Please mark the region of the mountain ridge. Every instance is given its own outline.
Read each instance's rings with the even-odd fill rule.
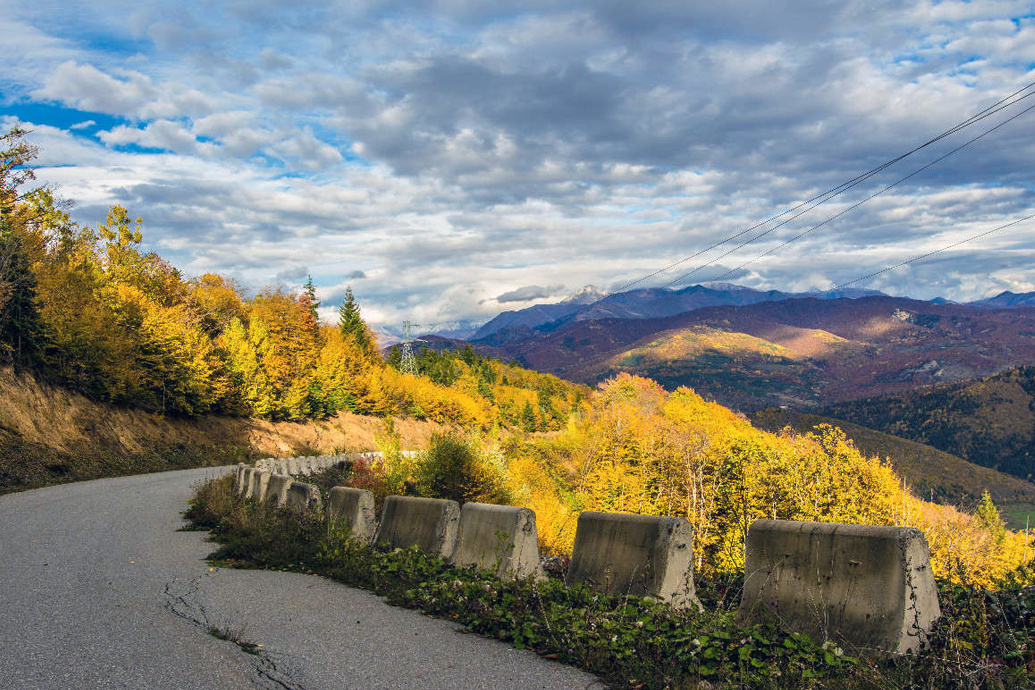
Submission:
[[[852,299],[883,294],[875,291],[854,289],[825,293],[791,293],[774,290],[763,291],[728,283],[711,283],[694,285],[674,290],[667,288],[640,288],[614,293],[603,293],[588,285],[559,303],[533,305],[524,309],[504,311],[485,323],[469,339],[473,341],[483,340],[502,330],[509,328],[526,327],[545,331],[556,330],[571,322],[607,319],[637,319],[673,316],[698,309],[717,306],[741,306],[755,303],[812,297],[819,299]]]

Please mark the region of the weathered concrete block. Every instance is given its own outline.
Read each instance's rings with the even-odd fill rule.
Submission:
[[[249,486],[246,495],[249,498],[258,498],[260,489],[261,477],[262,472],[257,468],[252,468],[249,474]]]
[[[288,489],[286,497],[286,507],[302,513],[308,513],[318,511],[323,508],[319,490],[316,486],[302,482],[292,481]]]
[[[921,648],[940,611],[927,543],[922,531],[909,528],[772,520],[757,520],[750,526],[747,539],[745,586],[739,615],[745,620],[757,615],[777,619],[788,627],[819,640],[829,640],[852,647],[900,653]]]
[[[266,471],[256,471],[253,475],[253,482],[252,497],[260,501],[265,500],[272,472]]]
[[[241,496],[245,498],[250,497],[252,486],[252,479],[253,473],[257,471],[251,467],[246,467],[242,473],[242,485]]]
[[[583,512],[578,518],[573,554],[565,584],[584,583],[596,590],[609,594],[656,597],[678,608],[701,607],[696,597],[693,576],[693,528],[684,518],[647,516],[613,513]]]
[[[284,507],[287,503],[287,499],[288,491],[292,482],[292,478],[286,474],[272,474],[269,480],[266,496],[266,500],[273,503],[279,507]]]
[[[240,463],[235,467],[235,494],[240,495],[244,492],[245,484],[245,471],[247,468],[246,464]]]
[[[295,475],[299,474],[299,464],[297,458],[285,458],[286,466],[286,473],[290,475]]]
[[[461,507],[458,544],[452,562],[459,566],[471,566],[492,571],[501,576],[522,577],[543,575],[540,565],[535,513],[527,508],[477,503],[466,503]]]
[[[405,548],[416,545],[427,553],[449,559],[454,553],[458,536],[459,517],[460,509],[458,503],[448,500],[412,497],[388,496],[384,504],[380,527],[375,538],[375,543],[395,548]]]
[[[373,494],[367,490],[339,486],[331,489],[328,507],[328,518],[329,526],[337,524],[349,532],[355,538],[367,543],[373,538],[376,531],[376,520]]]

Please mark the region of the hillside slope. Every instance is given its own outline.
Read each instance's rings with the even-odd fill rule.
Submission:
[[[821,413],[890,434],[929,445],[977,464],[1027,479],[1035,475],[1035,366],[1023,366],[976,382],[934,386],[911,392],[870,398],[828,406]]]
[[[7,367],[0,369],[0,493],[77,480],[163,470],[233,463],[258,457],[373,450],[384,427],[384,420],[342,412],[327,420],[307,423],[275,422],[242,418],[208,417],[192,420],[165,418],[149,413],[95,402],[65,388],[53,386]],[[432,433],[443,428],[436,423],[396,418],[393,425],[404,447],[423,447]]]
[[[751,420],[756,427],[774,432],[788,426],[799,432],[811,432],[824,423],[842,429],[860,451],[868,456],[887,458],[895,471],[912,489],[917,496],[939,503],[961,506],[971,510],[978,505],[983,491],[987,490],[997,505],[1011,514],[1024,514],[1035,510],[1035,483],[966,461],[959,457],[932,447],[838,419],[812,414],[770,408],[752,415]],[[1025,528],[1025,522],[1022,516],[1019,521],[1013,520],[1010,526],[1014,528]]]

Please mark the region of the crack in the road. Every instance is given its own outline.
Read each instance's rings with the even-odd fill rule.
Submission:
[[[197,577],[184,582],[176,579],[166,583],[164,590],[165,598],[164,608],[172,614],[201,628],[208,634],[218,630],[226,635],[225,639],[237,645],[242,651],[252,656],[257,678],[253,679],[257,687],[279,690],[307,690],[304,686],[293,680],[290,671],[281,667],[292,662],[292,655],[275,654],[243,642],[242,637],[245,625],[233,629],[229,621],[224,620],[221,624],[213,623],[202,599],[202,594]]]

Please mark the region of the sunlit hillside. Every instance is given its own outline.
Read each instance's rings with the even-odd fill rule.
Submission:
[[[916,495],[940,504],[953,505],[972,511],[981,502],[983,492],[987,491],[1003,511],[1004,517],[1011,526],[1018,529],[1035,524],[1035,483],[970,462],[930,446],[834,418],[782,409],[770,408],[751,415],[751,422],[760,429],[777,432],[788,426],[801,433],[809,432],[824,424],[839,427],[864,454],[885,458]]]
[[[992,500],[986,498],[973,515],[920,500],[909,491],[887,463],[862,455],[840,430],[822,426],[816,434],[770,433],[755,429],[745,418],[684,388],[669,393],[652,381],[623,374],[601,386],[589,399],[585,410],[573,415],[563,433],[535,437],[471,435],[467,440],[480,462],[474,470],[487,494],[471,496],[471,500],[505,501],[535,509],[542,547],[551,552],[570,552],[578,513],[585,510],[683,516],[694,525],[696,569],[703,573],[743,568],[745,531],[754,519],[768,518],[918,527],[927,534],[938,576],[993,586],[1021,567],[1033,553],[1025,534],[1006,530]],[[420,486],[420,460],[389,456],[384,466],[365,467],[361,485],[382,495]]]

